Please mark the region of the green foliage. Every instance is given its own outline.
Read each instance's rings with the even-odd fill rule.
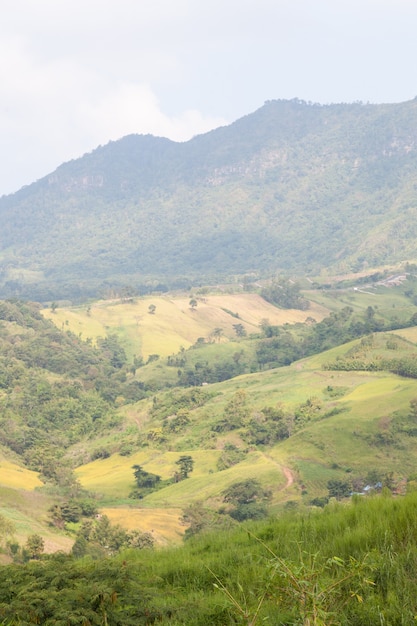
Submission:
[[[92,626],[101,626],[105,624],[116,626],[134,626],[151,624],[165,614],[163,607],[158,608],[155,599],[151,599],[150,587],[140,581],[140,567],[133,562],[109,560],[93,564],[81,561],[75,563],[61,555],[43,563],[33,562],[25,566],[9,566],[8,571],[10,577],[8,583],[0,585],[0,618],[10,625],[25,624],[88,624]]]
[[[28,537],[25,545],[25,549],[27,554],[30,559],[39,559],[43,552],[45,547],[43,538],[37,534],[33,534]]]
[[[123,398],[123,402],[132,402],[144,397],[144,386],[129,378],[126,356],[114,334],[98,341],[97,348],[82,341],[72,333],[60,330],[40,315],[38,304],[14,302],[0,302],[0,318],[4,321],[0,331],[0,388],[5,391],[0,398],[0,443],[21,457],[30,468],[39,471],[45,481],[63,485],[68,479],[69,468],[62,459],[64,452],[72,445],[88,435],[94,435],[118,421],[114,408],[116,398]],[[95,452],[97,458],[106,456],[105,447]]]
[[[273,330],[274,327],[267,326],[264,330],[266,338],[258,341],[256,349],[256,357],[260,369],[283,366],[288,365],[302,356],[303,352],[301,346],[294,335],[289,332],[283,331],[279,329]]]
[[[139,465],[133,465],[132,467],[134,470],[134,476],[137,488],[153,489],[161,479],[161,476],[146,471]]]
[[[139,549],[152,548],[154,544],[152,536],[148,533],[140,533],[137,531],[128,532],[119,525],[111,525],[109,518],[105,515],[100,515],[94,520],[87,520],[83,522],[77,533],[75,542],[72,551],[73,555],[78,558],[88,555],[95,559],[97,559],[116,554],[122,550],[130,547]]]
[[[98,344],[104,354],[109,361],[111,366],[116,369],[121,369],[127,363],[127,359],[126,354],[124,350],[120,345],[116,335],[109,335],[104,339],[99,339]]]
[[[174,417],[170,418],[167,422],[166,427],[169,432],[177,433],[181,432],[189,425],[190,421],[190,412],[186,409],[179,409]]]
[[[371,498],[356,498],[349,504],[333,502],[321,509],[312,511],[284,512],[280,516],[241,525],[231,523],[225,533],[217,525],[218,519],[198,503],[184,513],[184,521],[196,530],[183,546],[159,551],[130,549],[114,557],[97,558],[102,551],[97,549],[93,557],[78,559],[59,554],[3,568],[0,583],[0,620],[13,626],[20,624],[77,624],[87,620],[93,626],[145,626],[153,623],[204,626],[208,624],[287,624],[357,626],[372,626],[376,623],[413,625],[417,611],[416,581],[417,577],[417,493],[400,498],[378,496]],[[102,523],[102,534],[108,542],[108,524]]]
[[[198,388],[194,388],[186,391],[180,390],[173,390],[162,395],[154,396],[151,414],[157,418],[166,418],[171,415],[176,414],[183,409],[189,409],[191,410],[203,406],[213,396],[213,392]]]
[[[233,523],[228,516],[220,514],[205,506],[200,502],[195,502],[184,508],[181,520],[183,524],[187,526],[184,535],[184,539],[188,539],[198,534],[212,532],[218,530],[226,530],[232,527]]]
[[[183,480],[189,477],[189,475],[193,470],[194,466],[194,462],[193,458],[189,455],[181,455],[179,459],[174,463],[179,466],[178,475],[179,480]]]
[[[232,518],[238,521],[243,521],[249,519],[261,519],[267,515],[267,509],[265,504],[270,501],[272,495],[270,491],[264,489],[256,479],[247,479],[247,480],[235,483],[223,491],[223,501],[231,506],[228,512]]]
[[[271,407],[265,407],[251,418],[243,435],[247,442],[256,445],[272,445],[278,441],[284,440],[290,436],[290,425],[292,418],[290,415],[286,414],[282,407],[279,406],[275,408]]]
[[[261,292],[262,297],[269,302],[282,308],[307,310],[309,307],[309,303],[301,294],[299,285],[284,278],[274,280],[270,285],[263,288]]]
[[[339,500],[348,497],[351,493],[351,486],[349,482],[336,479],[332,479],[327,482],[328,493],[329,497],[333,497]]]
[[[0,199],[0,208],[3,219],[3,246],[4,268],[0,276],[3,295],[26,297],[50,302],[59,298],[79,299],[100,293],[120,293],[125,297],[157,289],[191,288],[193,278],[204,276],[214,283],[228,275],[245,275],[244,289],[255,272],[270,273],[276,270],[316,271],[325,266],[352,267],[356,270],[413,257],[416,234],[413,194],[410,182],[415,177],[416,165],[412,131],[415,112],[414,101],[393,105],[352,104],[320,106],[296,100],[267,102],[262,108],[230,125],[180,144],[154,137],[131,135],[59,167],[53,174],[14,194]],[[172,226],[182,224],[175,238],[171,238]],[[79,229],[88,212],[89,228]]]
[[[246,330],[242,324],[240,323],[238,324],[234,324],[233,327],[237,336],[240,337],[245,337],[247,334]]]
[[[238,389],[225,407],[223,417],[221,420],[217,421],[213,428],[217,432],[223,432],[233,430],[242,427],[249,416],[250,412],[247,401],[247,395],[244,389]]]
[[[217,464],[218,472],[229,468],[235,465],[244,459],[246,455],[245,451],[240,449],[235,445],[230,443],[226,443],[223,449],[221,454],[218,459]]]

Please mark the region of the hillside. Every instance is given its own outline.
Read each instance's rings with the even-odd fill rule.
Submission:
[[[150,136],[127,136],[59,167],[55,172],[12,195],[0,199],[2,230],[0,237],[0,294],[47,300],[66,297],[74,299],[127,287],[136,292],[206,281],[284,271],[317,274],[327,266],[344,271],[415,258],[416,229],[417,101],[389,105],[345,104],[322,106],[294,100],[267,102],[261,109],[231,124],[181,144]]]
[[[126,302],[122,299],[110,301],[99,301],[87,306],[59,307],[53,311],[49,309],[42,309],[42,314],[59,328],[63,326],[77,335],[94,340],[111,332],[116,333],[121,344],[130,358],[141,355],[145,360],[153,353],[165,357],[179,352],[181,348],[188,349],[200,338],[206,341],[214,340],[212,333],[217,328],[221,328],[222,334],[215,342],[222,342],[237,338],[234,326],[241,324],[247,334],[258,333],[261,322],[266,319],[272,324],[281,326],[285,324],[303,323],[309,316],[320,322],[329,311],[328,307],[312,302],[308,311],[293,309],[281,309],[265,301],[258,293],[242,293],[214,294],[197,296],[194,307],[190,306],[191,297],[169,294],[165,296],[156,295],[133,299]],[[148,306],[155,306],[155,313],[150,314]]]
[[[331,481],[350,490],[363,488],[370,476],[400,489],[413,478],[415,462],[415,403],[417,396],[416,280],[413,276],[391,288],[382,283],[368,283],[365,289],[355,286],[304,291],[311,303],[309,311],[281,310],[252,293],[207,293],[191,307],[189,298],[176,294],[45,310],[46,320],[37,304],[1,302],[0,348],[1,462],[1,515],[15,523],[17,540],[24,541],[32,528],[44,537],[49,550],[68,549],[82,527],[80,519],[97,511],[129,532],[147,533],[160,545],[179,543],[188,528],[222,525],[234,522],[224,513],[224,493],[238,482],[255,480],[270,497],[267,508],[275,514],[287,506],[302,508],[325,502]],[[142,490],[135,485],[133,466],[159,479],[158,487]],[[193,460],[193,468],[187,479],[178,480],[178,460],[184,456]],[[141,352],[154,334],[160,354]],[[213,334],[221,322],[222,334]],[[236,333],[234,325],[248,331]]]

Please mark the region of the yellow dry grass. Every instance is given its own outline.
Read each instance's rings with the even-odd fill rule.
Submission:
[[[38,473],[21,467],[4,459],[0,459],[0,484],[15,489],[22,489],[31,491],[43,484],[38,477]]]
[[[291,323],[304,322],[307,317],[313,317],[316,321],[320,321],[328,314],[328,310],[320,305],[312,302],[311,308],[306,311],[291,309],[280,309],[272,305],[256,294],[225,294],[223,295],[210,295],[205,298],[205,302],[198,304],[197,311],[206,308],[210,309],[214,308],[219,310],[226,309],[238,314],[241,322],[249,324],[258,329],[260,324],[263,319],[268,319],[271,325],[282,325],[286,323]],[[237,322],[232,318],[232,325]],[[177,303],[182,303],[178,298]]]
[[[417,327],[413,326],[415,327],[406,328],[394,331],[392,332],[395,334],[413,343],[417,343]]]
[[[267,318],[270,324],[277,325],[288,323],[304,322],[308,316],[320,321],[328,313],[327,309],[315,303],[311,303],[311,308],[307,311],[279,309],[268,303],[256,294],[224,294],[222,295],[210,295],[198,300],[197,306],[193,311],[189,305],[190,297],[151,296],[130,302],[114,301],[103,301],[92,304],[88,312],[86,307],[56,309],[54,313],[49,309],[42,311],[46,318],[50,319],[61,329],[71,331],[85,339],[90,338],[94,341],[99,336],[104,337],[110,333],[117,333],[130,356],[141,354],[146,359],[151,353],[166,356],[178,352],[181,347],[188,348],[200,337],[208,338],[216,326],[223,329],[223,341],[236,336],[233,325],[240,322],[248,333],[258,332],[261,321]],[[149,314],[149,307],[153,303],[156,308],[155,314]],[[231,315],[228,311],[238,314],[238,318]]]
[[[157,509],[152,509],[136,507],[120,507],[116,508],[101,508],[101,513],[107,515],[112,523],[121,525],[125,529],[151,533],[151,534],[158,545],[166,545],[180,542],[185,529],[184,525],[180,521],[182,510],[177,508]]]

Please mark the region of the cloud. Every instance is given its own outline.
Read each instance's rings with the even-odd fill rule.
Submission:
[[[167,137],[177,141],[184,141],[195,135],[226,123],[224,119],[207,117],[195,110],[186,110],[179,115],[170,117],[162,112],[158,100],[149,85],[122,83],[117,89],[105,94],[96,102],[91,102],[85,106],[83,118],[88,124],[91,134],[97,137],[106,132],[112,140],[132,132],[148,133]]]
[[[36,0],[2,0],[2,19],[0,23],[0,142],[3,166],[0,175],[0,193],[9,192],[46,174],[65,160],[76,157],[100,144],[133,132],[158,134],[181,140],[231,121],[258,108],[267,99],[296,97],[319,102],[354,101],[399,101],[414,97],[414,80],[411,60],[417,55],[417,41],[414,27],[417,17],[417,3],[413,0],[225,0],[155,0],[148,2],[133,0]]]
[[[181,141],[225,123],[223,118],[203,114],[199,111],[186,108],[175,114],[165,113],[151,85],[142,81],[141,72],[108,72],[102,62],[96,64],[82,61],[76,57],[55,55],[40,59],[31,53],[27,40],[21,37],[3,37],[0,43],[0,134],[3,154],[7,154],[0,175],[0,192],[8,193],[45,175],[64,161],[75,158],[99,145],[131,133],[150,133]],[[148,61],[148,65],[164,65],[164,54]],[[174,60],[166,60],[167,71],[175,66]],[[146,64],[146,58],[140,62]]]

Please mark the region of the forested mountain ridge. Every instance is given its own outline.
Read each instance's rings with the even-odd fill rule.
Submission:
[[[250,272],[273,273],[278,271],[317,272],[324,266],[347,270],[415,257],[417,191],[414,186],[417,176],[417,101],[385,105],[356,104],[320,105],[294,100],[269,101],[257,111],[229,125],[181,143],[157,137],[132,135],[98,148],[79,159],[61,165],[55,172],[10,196],[0,198],[1,295],[28,295],[39,299],[94,294],[112,282],[137,287],[151,278],[171,283],[202,275],[206,280]]]

